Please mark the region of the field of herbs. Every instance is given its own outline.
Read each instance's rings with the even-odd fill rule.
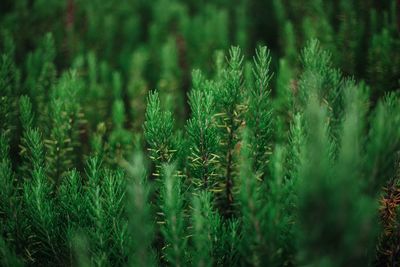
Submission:
[[[335,267],[400,266],[400,2],[395,0],[268,0],[107,0],[0,0],[0,266],[76,266],[80,267],[135,266],[296,266]]]

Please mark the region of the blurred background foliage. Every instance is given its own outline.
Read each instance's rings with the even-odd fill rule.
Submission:
[[[274,61],[272,67],[275,73],[285,65],[290,67],[294,77],[300,63],[298,52],[310,38],[318,38],[324,47],[332,53],[335,65],[348,74],[364,80],[373,87],[375,97],[381,96],[384,91],[395,90],[399,84],[399,8],[394,0],[376,1],[369,0],[333,1],[311,0],[294,1],[278,0],[265,1],[251,0],[219,0],[201,1],[157,0],[153,1],[139,0],[104,1],[96,0],[3,0],[0,5],[0,23],[2,31],[8,33],[16,43],[15,58],[17,65],[23,67],[21,71],[31,73],[31,69],[35,69],[38,77],[41,69],[38,58],[47,53],[43,39],[46,33],[52,33],[56,49],[53,53],[55,69],[59,72],[73,66],[79,69],[80,76],[93,87],[102,83],[104,99],[110,99],[114,72],[119,72],[122,96],[141,94],[149,88],[159,88],[163,94],[185,106],[186,102],[182,100],[190,86],[190,71],[196,67],[211,74],[215,50],[226,50],[231,45],[239,45],[247,56],[259,43],[269,46]],[[96,78],[91,73],[100,68]],[[130,103],[123,103],[131,112]],[[36,77],[31,77],[30,83],[35,83]],[[28,83],[27,87],[34,86]]]

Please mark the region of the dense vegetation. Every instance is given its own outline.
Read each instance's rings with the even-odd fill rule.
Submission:
[[[1,0],[0,9],[0,266],[322,266],[400,266],[400,57],[400,7],[397,1],[346,0],[334,1],[311,0],[297,1],[215,0],[211,1],[173,0]]]

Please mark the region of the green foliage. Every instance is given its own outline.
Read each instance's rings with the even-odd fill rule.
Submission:
[[[187,241],[185,234],[185,227],[184,220],[185,216],[183,206],[183,198],[180,177],[176,175],[174,166],[167,166],[169,165],[163,167],[164,186],[162,189],[161,197],[162,201],[161,208],[164,217],[164,221],[162,223],[161,231],[165,240],[165,247],[163,248],[165,257],[168,263],[174,266],[185,266],[185,256]]]
[[[255,77],[255,84],[249,91],[249,99],[248,108],[246,116],[246,124],[251,136],[249,142],[252,148],[252,157],[254,160],[254,168],[258,175],[262,177],[266,176],[267,165],[264,163],[268,161],[268,156],[271,152],[273,126],[272,115],[272,101],[270,101],[270,92],[269,83],[272,77],[270,70],[270,66],[271,58],[266,47],[259,47],[256,51],[256,55],[254,62],[253,72]]]
[[[60,204],[60,210],[62,221],[66,222],[66,231],[76,229],[84,225],[85,225],[88,215],[82,216],[82,214],[87,210],[87,201],[84,196],[84,191],[82,187],[82,178],[79,172],[75,169],[68,172],[63,180],[60,185],[58,195],[58,200]]]
[[[39,93],[38,100],[47,92],[42,91],[47,88],[40,87],[45,85],[43,80],[46,75],[46,72],[50,71],[51,65],[55,58],[56,53],[54,39],[51,33],[48,33],[41,41],[37,49],[32,53],[28,54],[27,65],[28,76],[26,79],[26,86],[32,90],[37,89],[38,92],[33,91],[32,93]]]
[[[193,197],[193,213],[192,217],[193,223],[193,236],[194,250],[191,252],[194,257],[193,262],[193,266],[212,266],[213,262],[213,241],[212,237],[216,234],[213,231],[215,226],[209,223],[209,219],[213,223],[219,220],[214,217],[217,216],[213,210],[211,202],[211,194],[208,192],[200,192],[200,194]]]
[[[45,155],[43,143],[41,134],[38,129],[33,127],[34,119],[32,109],[32,105],[28,96],[22,96],[20,99],[20,118],[22,126],[24,132],[23,133],[20,148],[21,146],[20,154],[24,161],[21,165],[20,171],[23,177],[27,179],[33,177],[33,172],[45,166]]]
[[[302,56],[304,71],[300,80],[299,89],[303,101],[308,101],[308,96],[315,93],[320,99],[330,104],[330,110],[334,110],[339,104],[341,91],[340,89],[342,81],[342,76],[339,70],[335,69],[332,64],[332,55],[327,51],[322,49],[318,40],[315,39],[311,40],[303,51]]]
[[[93,225],[93,231],[90,232],[88,237],[92,244],[91,253],[93,253],[92,262],[93,266],[106,266],[112,264],[116,257],[120,257],[118,245],[124,240],[125,236],[126,221],[122,218],[125,189],[125,182],[123,173],[102,168],[101,161],[98,157],[93,157],[88,160],[86,171],[88,180],[88,185],[87,198],[89,217],[89,225]]]
[[[218,131],[214,116],[215,112],[215,101],[212,94],[213,83],[205,81],[200,72],[196,70],[193,74],[193,89],[189,95],[189,99],[192,115],[187,123],[186,130],[188,135],[189,155],[189,170],[191,179],[194,184],[195,188],[215,188],[218,180],[218,175],[217,171],[219,160],[218,152],[219,146],[219,138]]]
[[[30,227],[29,231],[32,233],[30,243],[31,244],[28,248],[28,254],[35,259],[43,260],[50,256],[52,264],[59,264],[58,259],[59,252],[57,249],[56,244],[58,244],[57,235],[57,220],[54,203],[51,199],[51,185],[43,167],[40,168],[33,171],[32,181],[25,182],[24,187],[24,202],[28,213],[26,218],[29,222]]]
[[[52,115],[52,121],[51,130],[47,139],[46,137],[47,157],[47,161],[49,165],[49,174],[52,180],[57,184],[59,184],[61,178],[76,162],[77,153],[74,153],[79,143],[79,125],[81,121],[80,105],[77,98],[81,86],[77,77],[74,73],[64,75],[54,89],[50,102],[50,111]]]
[[[243,89],[243,56],[239,47],[232,47],[229,51],[228,67],[223,70],[221,80],[217,86],[218,89],[215,94],[216,104],[219,118],[218,122],[220,130],[221,147],[220,151],[221,157],[221,163],[223,167],[221,176],[226,178],[222,183],[222,190],[224,190],[224,196],[221,196],[221,205],[228,216],[234,211],[231,208],[233,201],[233,188],[235,168],[236,163],[234,158],[235,150],[239,140],[239,129],[242,125],[244,106],[242,101],[244,96]]]
[[[21,123],[24,130],[27,130],[33,127],[34,119],[33,117],[32,104],[28,96],[22,96],[20,99],[19,103],[20,111]]]
[[[156,165],[155,175],[158,176],[160,175],[161,164],[172,162],[176,149],[174,149],[174,136],[173,130],[174,126],[174,122],[171,111],[162,111],[158,92],[153,92],[149,94],[147,107],[145,116],[146,120],[144,124],[144,135],[149,146],[150,156]]]
[[[127,193],[128,197],[127,198],[126,211],[128,215],[128,225],[130,236],[129,241],[128,239],[129,257],[128,262],[129,266],[155,266],[156,264],[155,254],[151,247],[154,237],[154,224],[155,222],[152,216],[152,210],[149,202],[150,188],[147,180],[146,170],[144,165],[143,156],[140,152],[135,152],[133,164],[128,170],[130,176],[130,180],[128,180]]]
[[[248,264],[255,266],[263,266],[262,260],[266,258],[259,252],[265,250],[267,244],[267,240],[265,236],[264,225],[265,210],[261,201],[261,191],[263,188],[257,176],[252,170],[253,163],[251,162],[252,158],[248,146],[249,146],[247,133],[246,131],[242,142],[241,155],[241,163],[239,175],[240,179],[240,200],[242,208],[243,219],[243,232],[246,237],[243,242],[242,246],[242,255],[245,260],[247,257]],[[253,235],[251,237],[246,235]]]
[[[117,159],[123,156],[122,147],[126,147],[130,146],[132,142],[132,138],[131,133],[124,128],[124,124],[126,119],[125,116],[125,109],[124,104],[119,96],[114,102],[112,112],[114,128],[110,136],[109,142],[112,150],[113,150]]]
[[[399,133],[400,118],[399,115],[399,97],[392,93],[381,100],[378,104],[372,116],[371,123],[372,125],[369,132],[369,137],[367,142],[366,155],[366,161],[370,163],[366,167],[366,171],[370,186],[374,193],[380,187],[385,185],[388,180],[395,175],[396,158],[395,155],[398,151],[399,146],[400,146],[398,137]]]
[[[363,141],[361,135],[363,128],[362,120],[365,115],[365,98],[362,90],[351,84],[345,89],[345,107],[346,113],[342,120],[340,150],[337,158],[334,162],[331,156],[331,148],[332,144],[327,131],[326,118],[326,108],[320,106],[315,96],[310,98],[306,114],[306,121],[309,133],[309,137],[304,148],[305,157],[301,164],[299,191],[299,208],[298,213],[300,225],[303,235],[301,241],[300,261],[317,266],[332,266],[341,265],[358,266],[367,265],[371,256],[377,226],[376,217],[376,199],[363,192],[364,186],[363,181],[361,149]],[[315,218],[320,218],[324,223],[315,224]],[[343,247],[343,250],[337,250],[337,247]]]
[[[15,209],[17,205],[16,200],[16,189],[14,185],[15,179],[15,174],[12,169],[11,161],[9,155],[9,149],[10,149],[7,136],[4,133],[0,135],[0,174],[0,181],[2,190],[0,194],[0,218],[2,227],[1,228],[2,234],[6,239],[15,229],[15,225],[6,218],[12,218],[16,212]]]
[[[10,250],[5,241],[1,238],[0,241],[0,251],[1,265],[4,266],[16,266],[14,267],[24,266],[24,265],[20,259],[16,256],[13,250]]]
[[[288,168],[287,175],[289,179],[297,179],[299,173],[301,160],[303,155],[302,154],[304,150],[305,140],[305,133],[303,115],[302,113],[296,113],[290,126],[289,139],[289,148],[290,152],[288,153],[287,162]]]
[[[284,158],[283,152],[281,148],[277,147],[271,162],[270,172],[271,174],[267,181],[262,181],[252,169],[253,165],[251,161],[255,158],[251,156],[251,149],[249,149],[249,133],[245,130],[242,142],[242,146],[240,158],[239,181],[240,185],[239,200],[241,208],[243,239],[239,248],[241,253],[244,265],[259,266],[271,265],[280,266],[287,264],[294,259],[286,256],[293,253],[290,243],[285,239],[293,237],[292,230],[293,210],[292,206],[294,201],[292,195],[293,186],[289,181],[285,181],[283,168]]]
[[[135,131],[140,131],[144,121],[144,117],[146,105],[146,98],[148,91],[148,81],[144,78],[145,72],[146,63],[149,57],[148,53],[146,49],[142,49],[135,52],[132,57],[130,79],[128,79],[127,84],[126,92],[129,99],[130,116],[132,120],[133,127]]]
[[[243,1],[213,0],[206,2],[190,0],[119,1],[81,0],[3,0],[0,7],[0,266],[332,266],[399,266],[400,185],[399,180],[400,128],[399,80],[400,44],[397,1],[342,0],[338,1],[306,0]]]
[[[13,107],[14,109],[15,100],[13,97],[19,88],[20,84],[20,73],[15,64],[13,60],[13,56],[11,51],[5,51],[5,53],[0,54],[0,88],[1,92],[0,99],[0,128],[2,132],[10,134],[15,129],[15,125],[13,125],[14,116]],[[11,46],[10,50],[14,49]]]

